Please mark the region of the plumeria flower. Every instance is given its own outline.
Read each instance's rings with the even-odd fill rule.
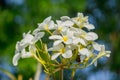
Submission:
[[[58,33],[64,32],[70,27],[72,27],[74,23],[73,22],[68,20],[63,22],[63,21],[57,20],[56,22],[58,23],[56,25],[57,29],[52,33],[56,34],[60,34]]]
[[[36,48],[34,44],[45,35],[44,34],[43,32],[40,32],[34,36],[30,34],[30,30],[26,35],[25,32],[23,35],[23,39],[19,42],[17,42],[16,47],[15,56],[13,58],[13,64],[16,66],[18,64],[18,60],[21,58],[27,58],[32,56],[32,52],[35,52],[36,50]],[[27,52],[26,49],[28,46],[29,48],[29,49]]]
[[[88,57],[90,56],[91,52],[89,49],[85,48],[83,48],[79,47],[78,50],[79,54],[78,52],[78,55],[84,55]]]
[[[38,27],[32,32],[32,35],[29,30],[29,32],[25,34],[24,32],[23,37],[23,39],[22,40],[17,42],[16,47],[15,54],[13,58],[13,64],[16,65],[17,65],[20,58],[28,58],[33,56],[36,59],[44,66],[46,73],[50,73],[52,69],[47,67],[53,66],[53,72],[57,71],[58,67],[61,67],[61,65],[60,64],[63,64],[67,67],[68,64],[69,65],[68,68],[76,68],[85,67],[90,65],[93,64],[96,66],[97,66],[97,60],[102,57],[104,56],[109,57],[111,52],[105,50],[105,46],[100,44],[94,41],[98,39],[98,35],[90,30],[94,29],[95,27],[91,24],[88,21],[88,16],[84,16],[82,13],[78,13],[77,16],[78,17],[71,18],[67,16],[63,16],[59,19],[61,20],[56,20],[56,23],[53,22],[53,20],[51,20],[51,16],[47,17],[42,23],[38,23]],[[50,33],[50,37],[49,35],[45,36],[47,37],[51,40],[43,43],[43,42],[41,38],[45,35],[45,31],[46,32]],[[73,61],[73,63],[72,65],[67,63],[67,64],[64,61],[58,61],[57,58],[60,60],[61,60],[65,58],[65,60],[69,61]],[[39,50],[39,46],[37,46],[39,39],[40,41],[40,48]],[[77,61],[74,65],[74,62],[78,60],[79,58],[80,63],[77,63]],[[47,62],[49,62],[50,58],[56,62],[50,60],[50,63],[48,65]],[[49,44],[51,44],[51,42],[53,46],[49,48]],[[84,30],[85,27],[88,30]],[[42,51],[42,55],[41,53]],[[50,51],[50,55],[49,53]],[[60,59],[59,58],[60,55]],[[39,54],[36,54],[37,53]],[[50,56],[51,54],[51,57]],[[69,58],[71,59],[68,59]]]
[[[80,43],[85,46],[87,45],[87,41],[93,41],[97,39],[98,39],[98,35],[96,33],[92,32],[88,32],[88,33],[82,30],[83,29],[79,29],[73,34],[75,34],[74,38],[73,43],[76,44]]]
[[[51,60],[52,60],[56,59],[59,55],[61,55],[65,58],[69,58],[72,57],[72,51],[69,47],[65,46],[61,43],[62,44],[56,45],[58,46],[53,46],[53,47],[48,49],[48,51],[53,51],[54,53],[54,51],[56,52],[52,55]]]
[[[103,55],[107,56],[105,57],[110,57],[110,55],[111,51],[105,51],[105,46],[103,45],[101,45],[101,50],[98,55],[98,56]]]
[[[97,66],[97,60],[102,57],[104,56],[109,57],[110,57],[110,55],[111,51],[105,51],[105,46],[103,45],[101,45],[101,49],[98,55],[94,55],[96,56],[89,65],[95,64],[93,65]]]
[[[56,29],[54,22],[51,20],[51,16],[47,17],[42,23],[38,23],[38,28],[33,31],[33,34],[35,34],[42,30],[51,30]]]
[[[55,40],[53,44],[55,46],[63,42],[63,43],[68,44],[72,44],[72,38],[71,34],[72,32],[68,30],[66,32],[62,32],[61,35],[53,35],[48,38],[51,39]]]
[[[76,17],[71,20],[74,20],[72,21],[76,23],[75,24],[81,28],[85,27],[86,28],[89,30],[96,28],[91,24],[89,24],[88,20],[88,16],[83,17],[85,16],[81,13],[78,13],[77,17]]]

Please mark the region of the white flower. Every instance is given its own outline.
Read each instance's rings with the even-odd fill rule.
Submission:
[[[66,32],[62,32],[61,35],[53,35],[48,38],[51,39],[55,40],[53,44],[54,44],[54,46],[59,44],[63,42],[63,43],[67,44],[71,44],[72,42],[72,37],[71,39],[72,35],[71,37],[71,31],[67,30]]]
[[[77,32],[74,33],[74,38],[73,43],[76,44],[80,43],[81,44],[85,46],[87,45],[87,41],[93,41],[97,39],[98,39],[98,37],[96,33],[92,32],[88,32],[88,33],[82,30],[83,29],[79,29],[75,31]]]
[[[96,28],[91,24],[89,24],[88,20],[88,16],[83,17],[85,16],[81,13],[79,13],[76,15],[78,16],[72,19],[74,21],[72,22],[76,22],[74,23],[81,28],[85,27],[89,30]]]
[[[47,17],[42,23],[38,23],[38,28],[33,31],[33,34],[35,34],[42,30],[51,30],[56,29],[54,22],[51,20],[51,16]]]
[[[61,55],[65,58],[69,58],[72,57],[72,50],[68,48],[69,47],[62,45],[64,44],[60,44],[56,46],[52,46],[54,47],[48,49],[48,51],[54,51],[56,52],[52,55],[51,59],[53,60],[55,59],[60,55]]]
[[[73,26],[74,23],[73,22],[69,20],[63,21],[58,20],[55,22],[57,22],[56,26],[56,30],[52,33],[55,34],[60,34],[61,32],[65,32],[68,28]]]
[[[111,51],[105,51],[105,46],[103,45],[101,45],[101,51],[100,51],[98,56],[105,55],[103,56],[110,57],[110,55]]]
[[[23,35],[23,39],[19,42],[17,42],[16,47],[15,56],[13,58],[13,64],[16,66],[18,64],[18,60],[21,58],[26,58],[31,57],[33,52],[35,53],[36,52],[36,48],[34,44],[45,35],[43,34],[45,33],[41,32],[37,33],[35,36],[34,38],[34,36],[30,34],[30,30],[27,34],[24,33]],[[28,46],[29,48],[29,49],[27,52],[26,49]]]

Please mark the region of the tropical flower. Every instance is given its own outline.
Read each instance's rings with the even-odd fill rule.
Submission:
[[[63,42],[63,43],[67,44],[71,44],[72,43],[72,39],[71,32],[72,31],[66,30],[66,32],[63,32],[59,35],[53,35],[48,38],[51,39],[55,40],[53,44],[54,46],[59,44]]]
[[[47,17],[42,23],[38,23],[38,28],[36,28],[33,32],[33,34],[35,34],[42,30],[51,30],[56,29],[54,22],[51,20],[51,16]]]
[[[38,27],[30,34],[30,30],[26,35],[24,32],[23,37],[23,39],[22,40],[17,42],[16,47],[15,54],[13,58],[13,64],[16,65],[17,65],[20,58],[28,58],[34,56],[34,58],[40,62],[44,67],[46,72],[50,74],[52,69],[54,73],[55,72],[60,69],[65,67],[66,68],[75,68],[85,67],[89,66],[93,64],[96,66],[97,66],[97,60],[102,57],[104,56],[109,57],[111,52],[112,51],[107,51],[105,50],[105,46],[100,44],[94,41],[98,39],[98,35],[95,32],[89,31],[95,28],[94,25],[90,24],[88,21],[88,16],[84,16],[82,13],[78,13],[77,16],[78,17],[71,18],[67,16],[62,16],[59,21],[57,19],[55,23],[52,19],[51,21],[51,16],[47,17],[42,23],[38,23]],[[40,39],[45,35],[46,31],[47,32],[51,34],[46,36],[47,37],[51,40],[47,42],[41,40],[43,40],[44,39]],[[38,44],[37,46],[39,40],[40,42],[39,46]],[[54,45],[51,47],[49,46]],[[67,62],[64,61],[66,60]]]
[[[54,46],[53,47],[48,49],[48,51],[51,51],[56,52],[52,55],[51,60],[57,59],[56,58],[60,55],[61,55],[65,58],[69,58],[72,57],[72,51],[68,46],[64,46],[61,42],[61,44]]]
[[[66,20],[62,21],[58,20],[55,22],[57,22],[55,31],[52,33],[56,34],[60,34],[61,32],[65,32],[68,28],[72,27],[74,23],[72,21],[68,20],[64,21]]]
[[[26,35],[24,32],[23,37],[23,39],[19,42],[20,41],[17,42],[16,47],[15,56],[13,58],[13,64],[16,65],[18,64],[18,60],[21,58],[27,58],[32,56],[32,52],[34,51],[35,53],[36,50],[35,43],[44,36],[44,33],[42,32],[40,32],[34,36],[30,34],[30,30]],[[27,52],[26,49],[28,46],[29,50]]]
[[[95,28],[93,25],[88,22],[88,16],[83,17],[85,16],[81,13],[79,13],[76,15],[78,16],[72,19],[75,24],[80,28],[83,28],[84,27],[88,29],[89,30],[91,30]]]
[[[74,38],[73,43],[76,44],[80,43],[81,44],[85,46],[86,46],[88,41],[93,41],[97,39],[98,39],[98,37],[96,33],[92,32],[88,32],[88,33],[82,30],[83,29],[78,29],[78,31],[77,29],[75,33],[74,31],[74,36],[75,34]]]

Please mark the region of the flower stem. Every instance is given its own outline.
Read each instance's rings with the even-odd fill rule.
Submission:
[[[71,80],[75,79],[74,78],[75,73],[76,69],[73,69],[71,76]]]
[[[63,69],[61,69],[60,72],[60,80],[63,80]]]

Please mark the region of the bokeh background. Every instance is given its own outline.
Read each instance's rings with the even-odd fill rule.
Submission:
[[[22,39],[22,35],[24,32],[28,32],[30,29],[31,31],[36,28],[37,28],[37,23],[39,23],[43,21],[46,17],[51,16],[53,20],[59,19],[62,16],[68,16],[73,17],[77,15],[77,12],[81,12],[85,14],[83,15],[89,16],[89,22],[95,25],[96,29],[94,31],[98,34],[99,38],[97,41],[98,43],[105,44],[107,49],[112,51],[110,58],[102,58],[98,60],[98,66],[96,67],[92,66],[84,69],[77,70],[75,76],[74,80],[120,80],[120,0],[0,0],[0,80],[14,80],[14,77],[18,78],[19,76],[19,80],[32,80],[29,78],[34,78],[35,73],[37,64],[37,61],[33,59],[22,59],[19,61],[19,65],[17,67],[13,66],[12,61],[12,59],[14,55],[16,42]],[[70,71],[66,69],[64,76],[64,80],[69,80],[70,78]],[[43,71],[41,74],[40,80],[45,80],[46,75]],[[22,78],[24,79],[20,79],[20,76],[24,77]]]

